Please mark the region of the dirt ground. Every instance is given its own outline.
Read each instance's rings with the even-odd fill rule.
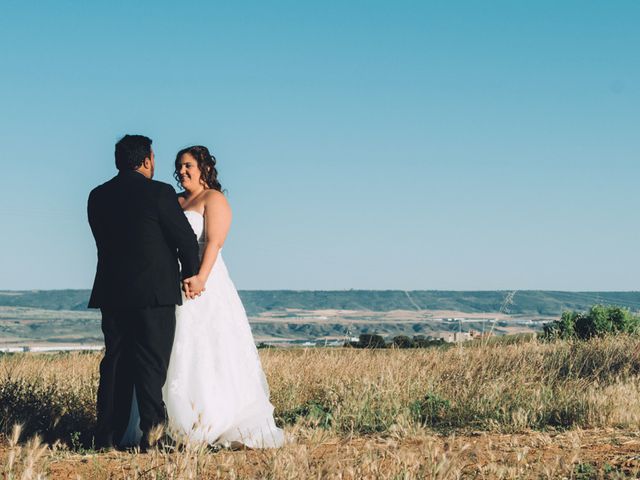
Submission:
[[[94,452],[79,453],[64,449],[48,449],[36,463],[33,471],[55,479],[178,478],[494,478],[637,478],[640,473],[640,432],[608,429],[548,433],[531,432],[508,435],[477,432],[446,436],[429,434],[410,436],[400,436],[342,438],[319,434],[303,438],[279,450],[262,451],[256,450],[201,452],[190,457],[185,453],[158,453],[137,454],[117,451],[98,454]],[[28,448],[23,446],[21,461],[19,452],[14,463],[14,472],[19,473],[18,463],[28,464],[25,453]],[[0,448],[0,457],[6,466],[10,448],[5,442]],[[5,465],[4,478],[11,478]]]

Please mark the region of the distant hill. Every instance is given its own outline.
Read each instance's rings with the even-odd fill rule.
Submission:
[[[246,290],[239,292],[248,314],[254,316],[267,311],[288,308],[296,308],[310,310],[331,309],[385,311],[398,310],[452,310],[471,313],[495,312],[500,311],[514,315],[558,315],[565,310],[584,310],[596,303],[621,305],[636,311],[640,310],[640,292],[595,292],[531,291],[422,291],[380,290],[301,291],[291,290]],[[0,306],[28,307],[52,310],[64,310],[85,311],[89,296],[89,290],[35,290],[31,291],[0,291]]]

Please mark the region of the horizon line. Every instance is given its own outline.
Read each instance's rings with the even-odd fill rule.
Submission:
[[[351,291],[368,292],[548,292],[571,293],[640,293],[640,290],[569,290],[547,289],[449,289],[412,289],[390,288],[373,289],[369,288],[327,289],[305,289],[283,288],[274,288],[270,289],[237,289],[237,291],[254,291],[271,292],[275,291],[288,292],[347,292]],[[18,290],[6,289],[0,289],[0,293],[4,293],[8,292],[13,293],[54,291],[91,291],[91,288],[39,288],[35,289],[22,289]]]

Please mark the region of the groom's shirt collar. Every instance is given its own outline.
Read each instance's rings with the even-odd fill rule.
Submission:
[[[136,170],[119,170],[118,172],[118,176],[125,177],[138,178],[138,176],[142,178],[147,178],[146,176]]]

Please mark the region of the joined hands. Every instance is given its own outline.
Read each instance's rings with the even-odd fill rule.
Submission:
[[[198,276],[199,275],[195,275],[186,279],[182,283],[182,288],[185,294],[188,299],[194,299],[201,295],[205,290],[205,281]]]

